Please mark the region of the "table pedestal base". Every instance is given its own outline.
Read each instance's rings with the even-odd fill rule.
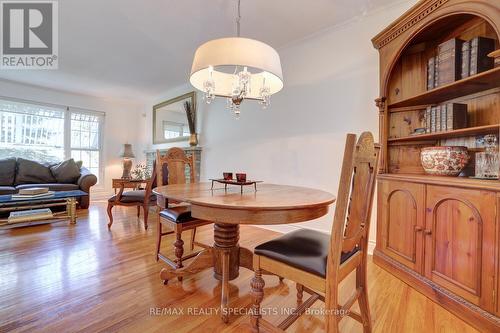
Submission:
[[[160,273],[160,277],[166,285],[170,279],[177,277],[182,277],[199,272],[208,268],[213,268],[215,278],[221,281],[222,286],[221,293],[221,318],[227,324],[229,317],[228,309],[229,297],[229,281],[233,280],[239,276],[239,266],[253,270],[253,252],[245,248],[240,248],[238,244],[239,238],[239,224],[222,224],[218,223],[214,225],[214,246],[199,253],[187,266],[177,269],[171,267],[163,268]]]

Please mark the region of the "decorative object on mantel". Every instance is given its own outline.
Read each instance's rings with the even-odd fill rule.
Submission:
[[[123,168],[122,179],[131,179],[132,159],[136,157],[135,156],[132,150],[132,145],[127,143],[123,145],[123,147],[122,151],[119,156],[123,158]]]
[[[467,164],[470,157],[466,146],[437,146],[435,147],[430,147],[422,148],[420,154],[422,166],[427,174],[443,176],[458,176]]]
[[[190,76],[190,83],[197,89],[205,93],[205,99],[208,104],[217,97],[227,97],[228,107],[234,114],[239,119],[241,102],[246,99],[257,100],[265,109],[270,103],[270,96],[280,91],[283,87],[283,77],[279,54],[271,46],[256,40],[240,37],[240,0],[238,0],[238,14],[236,19],[237,31],[237,37],[223,38],[210,41],[200,46],[195,53]]]
[[[499,160],[498,151],[497,136],[493,134],[489,134],[484,136],[485,151],[476,153],[475,157],[476,159],[475,174],[474,178],[485,179],[499,179]]]
[[[193,138],[197,141],[196,135],[196,93],[193,91],[163,102],[153,106],[153,144],[169,143],[183,141],[190,141],[190,145]],[[186,103],[189,103],[189,113],[186,109]]]
[[[233,185],[240,186],[241,194],[243,193],[243,187],[245,186],[254,185],[254,190],[257,191],[257,183],[261,183],[264,181],[256,181],[246,180],[246,174],[245,176],[245,180],[240,180],[242,181],[231,179],[210,179],[212,183],[211,188],[212,190],[214,187],[214,182],[217,182],[225,185],[224,188],[226,191],[228,185]]]
[[[184,108],[186,112],[190,134],[190,137],[189,142],[190,146],[197,146],[198,142],[196,130],[196,113],[191,102],[186,100],[185,102],[184,100]]]
[[[140,163],[135,166],[135,168],[132,173],[133,175],[133,179],[137,180],[141,180],[150,179],[151,177],[151,170],[147,165],[147,164]]]

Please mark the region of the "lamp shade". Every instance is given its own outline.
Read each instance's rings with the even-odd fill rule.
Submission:
[[[264,85],[269,88],[269,95],[275,94],[283,88],[283,77],[279,54],[270,46],[262,42],[252,39],[236,37],[212,40],[200,46],[195,53],[190,76],[190,83],[199,90],[204,91],[204,85],[206,81],[211,79],[215,82],[214,93],[217,96],[230,97],[233,89],[233,85],[237,77],[234,73],[234,66],[247,67],[251,74],[250,90],[245,98],[256,99],[260,99],[260,88]]]
[[[123,148],[119,156],[119,157],[128,158],[135,158],[135,156],[132,150],[132,145],[127,143],[128,144],[124,144]]]

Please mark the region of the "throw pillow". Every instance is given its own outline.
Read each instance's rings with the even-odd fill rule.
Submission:
[[[14,183],[16,167],[16,159],[14,158],[8,158],[6,159],[1,159],[0,162],[0,186],[12,186]]]
[[[56,179],[58,183],[76,183],[76,182],[80,176],[80,169],[74,159],[69,159],[51,167],[50,169],[53,175]]]
[[[56,181],[49,168],[49,167],[37,162],[21,158],[17,158],[17,164],[18,168],[16,177],[15,182],[16,185],[25,184],[42,184],[55,183]]]

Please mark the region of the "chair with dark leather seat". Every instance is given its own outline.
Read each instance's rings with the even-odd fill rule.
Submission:
[[[253,304],[251,321],[253,331],[258,333],[261,327],[273,331],[282,331],[289,327],[296,319],[318,300],[325,301],[326,325],[326,332],[339,332],[338,324],[343,317],[349,316],[362,323],[364,333],[371,332],[371,320],[368,301],[366,276],[367,272],[367,245],[376,175],[377,175],[380,146],[375,144],[371,133],[364,132],[356,144],[356,135],[348,133],[347,137],[331,235],[316,231],[304,229],[293,232],[257,246],[254,252],[254,265],[255,276],[251,282]],[[275,274],[296,282],[298,308],[277,327],[262,318],[260,306],[264,293],[263,273]],[[344,305],[340,306],[338,302],[338,287],[340,282],[354,270],[356,271],[356,289]],[[349,309],[357,300],[359,304],[360,314]],[[302,301],[304,290],[311,295],[306,301]]]
[[[182,239],[182,231],[191,230],[191,251],[193,251],[195,245],[205,248],[208,246],[195,241],[196,231],[197,227],[212,223],[213,222],[192,218],[190,206],[188,204],[169,201],[171,202],[162,203],[164,209],[159,211],[157,228],[156,261],[160,259],[173,268],[178,269],[183,267],[183,260],[191,258],[197,255],[200,251],[192,252],[184,257],[184,242]],[[186,177],[186,167],[189,171],[189,179],[190,183],[194,183],[196,178],[196,173],[194,155],[188,157],[182,149],[174,147],[169,149],[163,157],[158,150],[156,159],[157,171],[157,180],[158,186],[177,184],[185,184],[187,180]],[[160,252],[162,236],[175,233],[174,252],[176,259],[172,260]],[[163,225],[171,230],[163,232]],[[177,277],[181,281],[182,277]],[[167,177],[164,176],[166,171]]]
[[[149,206],[156,206],[156,195],[152,194],[152,189],[155,185],[156,181],[156,174],[155,167],[153,167],[153,171],[151,179],[137,181],[137,184],[145,183],[146,185],[144,190],[140,190],[124,191],[125,180],[120,186],[119,192],[108,199],[108,204],[107,211],[109,219],[108,228],[112,228],[113,220],[112,210],[114,206],[137,206],[137,217],[140,217],[140,208],[143,207],[144,223],[145,230],[148,228],[148,224]],[[125,181],[129,183],[134,180],[127,180]]]

